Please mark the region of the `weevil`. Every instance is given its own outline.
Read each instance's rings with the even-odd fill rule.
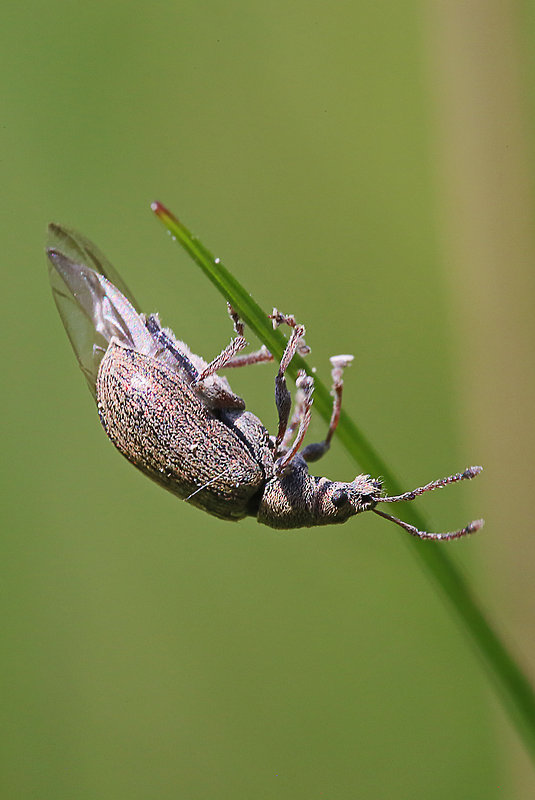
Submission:
[[[311,416],[314,379],[303,371],[299,373],[293,411],[285,374],[296,352],[306,354],[305,327],[275,308],[271,316],[274,326],[286,325],[290,333],[275,379],[275,400],[278,417],[278,431],[273,437],[219,373],[221,369],[274,361],[266,347],[247,355],[240,352],[247,344],[241,319],[229,305],[235,337],[211,363],[202,359],[160,322],[158,315],[139,313],[136,301],[110,263],[87,238],[58,224],[50,224],[48,253],[50,278],[55,302],[79,363],[97,405],[100,420],[109,439],[126,458],[149,477],[179,497],[221,519],[236,521],[251,515],[272,528],[285,529],[340,523],[361,512],[372,511],[421,539],[451,540],[477,531],[484,523],[478,519],[460,530],[447,533],[424,532],[376,507],[380,504],[412,500],[418,495],[477,475],[482,467],[474,467],[396,496],[383,495],[382,480],[361,473],[348,483],[310,475],[308,465],[327,453],[338,423],[342,399],[343,373],[353,356],[345,355],[331,357],[333,408],[329,427],[324,441],[302,446]]]

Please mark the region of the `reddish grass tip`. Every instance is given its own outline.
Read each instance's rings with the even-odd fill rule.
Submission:
[[[150,206],[152,211],[158,215],[164,215],[162,214],[170,215],[169,212],[164,205],[157,201],[153,201]]]
[[[161,203],[159,201],[155,201],[151,203],[151,209],[162,221],[165,219],[172,220],[178,223],[178,221],[175,215]]]

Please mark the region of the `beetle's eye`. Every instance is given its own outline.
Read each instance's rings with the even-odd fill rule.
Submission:
[[[365,504],[372,502],[374,499],[372,495],[370,494],[362,494],[360,498],[360,503]]]
[[[348,497],[346,490],[342,489],[337,489],[339,490],[334,491],[331,497],[331,501],[336,508],[340,508],[347,503]]]

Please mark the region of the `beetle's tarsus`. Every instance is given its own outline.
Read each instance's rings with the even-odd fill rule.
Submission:
[[[273,328],[275,329],[284,323],[292,329],[302,329],[296,350],[301,356],[305,356],[310,353],[310,349],[306,344],[304,339],[305,327],[297,323],[293,314],[287,315],[284,314],[274,307],[272,314],[267,316],[272,320]]]

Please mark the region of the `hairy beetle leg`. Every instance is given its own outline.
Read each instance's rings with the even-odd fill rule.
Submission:
[[[333,382],[331,392],[333,399],[333,407],[329,427],[324,441],[307,445],[301,452],[302,457],[308,462],[313,462],[318,460],[328,451],[333,436],[338,424],[340,416],[342,399],[343,385],[343,373],[344,369],[351,365],[354,357],[351,355],[338,355],[330,358],[332,369],[331,373]]]
[[[224,364],[224,368],[236,368],[261,363],[271,362],[275,359],[268,349],[263,344],[260,349],[251,353],[237,355],[231,358],[229,361]]]
[[[274,329],[283,323],[291,327],[291,333],[279,365],[278,373],[275,379],[275,400],[279,419],[278,430],[275,440],[274,459],[280,454],[285,436],[289,421],[291,408],[291,396],[286,383],[285,373],[296,352],[305,353],[308,349],[304,341],[304,336],[306,331],[305,326],[297,323],[293,315],[285,315],[274,308],[271,317]],[[285,466],[290,462],[288,458],[284,456]],[[294,448],[292,448],[293,455],[295,455]]]
[[[228,364],[236,355],[240,351],[246,347],[248,343],[243,336],[236,336],[227,346],[213,361],[209,363],[196,379],[195,384],[197,384],[216,373]]]
[[[227,303],[227,310],[233,322],[235,331],[237,335],[229,344],[202,372],[196,380],[197,383],[214,374],[221,369],[226,368],[236,368],[261,363],[270,362],[274,360],[273,356],[264,345],[258,350],[251,353],[239,355],[239,352],[247,346],[247,342],[244,336],[244,325],[239,316],[230,303]]]
[[[298,324],[293,314],[287,315],[284,314],[274,307],[272,314],[267,316],[272,320],[274,330],[282,324],[285,324],[293,330],[297,328],[302,329],[302,332],[299,339],[296,350],[301,356],[305,356],[310,353],[310,349],[306,344],[304,337],[305,330],[304,326]]]
[[[288,451],[278,458],[275,472],[282,474],[299,450],[309,427],[314,383],[312,378],[300,371],[297,381],[297,392],[295,410],[290,422],[291,397],[286,384],[285,373],[295,353],[307,354],[309,349],[304,340],[305,328],[297,323],[293,315],[286,315],[274,308],[271,317],[274,327],[284,323],[291,328],[292,332],[283,355],[276,380],[275,396],[279,419],[279,427],[275,443],[275,458],[288,447]],[[316,461],[329,449],[331,440],[339,421],[341,407],[344,369],[352,363],[353,355],[340,355],[331,357],[333,408],[329,427],[325,440],[319,443],[313,443],[304,448],[301,454],[306,461]],[[296,428],[298,429],[294,443],[290,447],[290,441]]]
[[[195,382],[198,383],[215,374],[219,370],[226,366],[236,355],[247,346],[247,342],[244,336],[244,325],[230,303],[227,303],[227,310],[233,322],[234,330],[237,335],[217,357],[210,362],[200,374]]]
[[[294,398],[294,408],[292,416],[287,426],[280,449],[285,451],[290,448],[293,437],[300,425],[302,417],[304,416],[306,408],[306,394],[302,385],[303,378],[307,374],[303,371],[299,371],[296,381],[296,390]]]
[[[298,412],[299,416],[296,416],[289,427],[295,427],[298,420],[299,426],[295,440],[289,450],[282,456],[276,460],[275,467],[275,472],[278,476],[282,475],[297,453],[301,446],[309,426],[311,417],[312,398],[314,387],[314,379],[303,371],[300,371],[297,380],[298,390],[300,393]]]

